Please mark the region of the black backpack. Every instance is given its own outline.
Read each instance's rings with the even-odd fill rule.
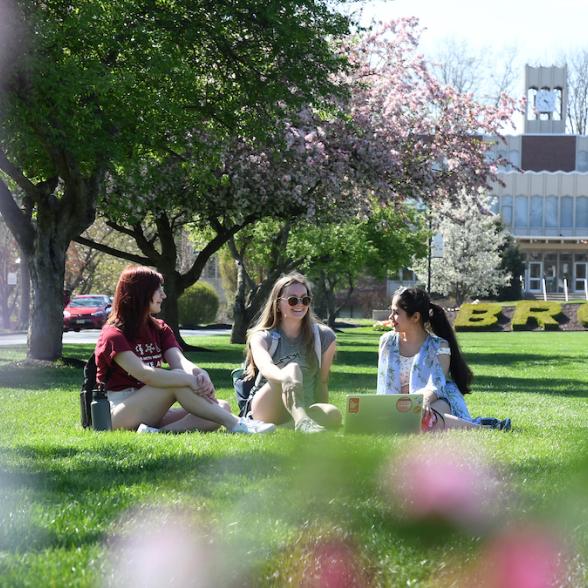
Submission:
[[[91,405],[95,391],[98,390],[98,386],[104,388],[109,379],[112,372],[112,367],[108,370],[105,383],[97,385],[96,379],[97,371],[97,367],[94,352],[87,361],[83,369],[83,381],[80,393],[80,406],[81,424],[83,428],[88,428],[92,427]]]

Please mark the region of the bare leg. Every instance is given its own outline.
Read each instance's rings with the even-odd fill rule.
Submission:
[[[478,424],[463,420],[451,414],[451,410],[449,404],[444,400],[439,399],[431,403],[431,407],[442,415],[443,419],[437,417],[437,421],[431,430],[436,431],[440,431],[450,429],[475,429],[480,428]]]
[[[149,386],[145,386],[123,403],[116,406],[112,412],[113,429],[136,429],[140,423],[144,423],[153,426],[157,426],[173,404],[178,401],[187,412],[193,415],[218,424],[230,429],[237,424],[238,419],[216,403],[212,403],[196,394],[189,388],[157,388]]]
[[[288,370],[296,384],[284,386],[279,382],[271,381],[265,384],[255,395],[251,403],[251,411],[254,419],[277,424],[281,424],[292,418],[296,424],[308,415],[304,405],[304,392],[302,380],[302,371],[297,363],[290,363],[283,370]]]
[[[177,433],[181,433],[189,431],[195,431],[210,432],[220,429],[220,424],[191,414],[180,408],[181,409],[170,409],[159,423],[162,431],[167,431]],[[223,400],[218,400],[218,405],[230,413],[231,411],[229,403]]]
[[[342,415],[338,408],[331,404],[327,403],[316,403],[307,408],[308,415],[315,421],[322,426],[329,429],[338,429],[342,423]]]

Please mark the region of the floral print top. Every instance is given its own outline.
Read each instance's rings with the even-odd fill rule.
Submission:
[[[447,348],[447,342],[442,338],[429,334],[414,358],[410,372],[409,383],[409,389],[411,393],[417,393],[424,389],[433,390],[438,398],[447,401],[453,415],[466,420],[472,420],[462,394],[452,380],[446,378],[438,358],[443,349]],[[399,335],[395,332],[390,332],[383,335],[380,339],[377,384],[377,394],[399,394],[401,390],[400,371]]]

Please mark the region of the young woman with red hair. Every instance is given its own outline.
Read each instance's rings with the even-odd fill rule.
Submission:
[[[125,269],[118,280],[110,316],[100,335],[96,346],[97,380],[105,384],[110,402],[113,428],[154,432],[162,431],[181,432],[194,430],[211,431],[223,426],[231,433],[263,433],[273,431],[274,425],[234,416],[227,402],[215,398],[215,390],[207,372],[195,365],[184,356],[170,326],[152,316],[160,312],[165,295],[162,276],[151,268],[132,266]],[[170,370],[160,368],[164,360],[170,366]],[[170,408],[177,402],[181,405],[181,409]]]

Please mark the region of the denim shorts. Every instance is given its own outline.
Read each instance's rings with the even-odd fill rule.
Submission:
[[[107,391],[107,395],[110,405],[111,411],[117,406],[135,394],[139,389],[132,387],[130,387],[119,391]]]

